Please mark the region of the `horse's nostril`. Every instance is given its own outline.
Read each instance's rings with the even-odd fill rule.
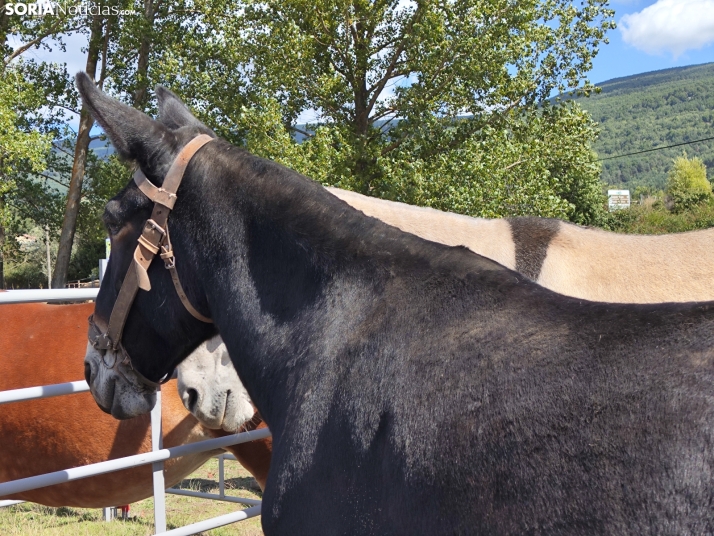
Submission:
[[[188,400],[188,407],[189,411],[193,412],[195,409],[195,405],[197,401],[198,395],[197,391],[193,388],[189,388],[188,390],[187,388]]]
[[[85,380],[86,380],[88,384],[90,384],[91,376],[91,367],[89,363],[85,362],[84,365],[84,372]]]

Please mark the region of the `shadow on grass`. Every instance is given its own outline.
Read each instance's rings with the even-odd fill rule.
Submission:
[[[48,513],[61,518],[74,518],[77,522],[90,521],[96,521],[96,515],[92,512],[85,512],[79,511],[71,507],[60,507],[54,508],[46,507]]]
[[[21,505],[14,506],[10,511],[16,513],[25,515],[39,520],[46,516],[50,519],[55,518],[59,518],[55,524],[56,526],[65,525],[75,522],[89,522],[96,521],[95,515],[91,512],[83,512],[71,507],[50,507],[42,505],[30,503],[25,503]]]
[[[184,489],[206,493],[217,493],[219,488],[217,481],[199,478],[191,478],[185,479],[175,486],[178,489]],[[253,477],[237,477],[233,478],[225,479],[225,486],[226,490],[245,490],[262,496],[262,492]]]

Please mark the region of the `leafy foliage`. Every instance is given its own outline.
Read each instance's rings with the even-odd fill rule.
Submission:
[[[593,223],[602,205],[590,148],[597,131],[578,105],[540,107],[553,90],[592,89],[585,76],[597,47],[612,24],[612,14],[601,0],[586,0],[578,9],[568,0],[531,1],[514,4],[506,0],[461,0],[438,2],[375,2],[338,0],[216,3],[187,24],[184,43],[201,43],[200,47],[171,46],[157,68],[180,94],[193,96],[192,106],[206,122],[231,141],[246,144],[253,152],[275,158],[322,182],[373,195],[481,215],[533,214],[554,215]],[[319,117],[299,133],[306,140],[300,145],[294,140],[296,119],[310,109],[319,111]],[[218,15],[227,9],[242,16],[228,19]]]
[[[516,215],[533,215],[562,218],[581,223],[598,223],[604,215],[602,190],[599,180],[600,169],[589,147],[596,132],[589,117],[577,106],[545,106],[538,110],[513,110],[508,118],[508,128],[486,127],[449,151],[432,153],[430,140],[423,145],[420,138],[399,148],[387,175],[393,178],[384,184],[379,196],[414,204],[431,206],[438,209],[484,217],[500,217]],[[451,140],[447,138],[442,143],[448,147]],[[433,131],[424,133],[431,138]]]
[[[28,129],[27,118],[23,112],[28,108],[39,108],[43,103],[42,94],[24,78],[20,69],[12,67],[6,70],[0,78],[0,192],[10,187],[9,176],[20,166],[39,172],[45,165],[45,158],[49,150],[50,144],[49,137],[35,130]]]
[[[4,247],[6,267],[5,272],[5,282],[8,288],[47,288],[46,239],[46,234],[44,229],[34,224],[31,220],[18,217],[17,214],[6,214],[5,224],[13,239],[7,241]],[[52,260],[56,251],[56,247],[50,243],[51,256]]]
[[[695,157],[691,159],[687,158],[686,153],[674,160],[672,170],[669,172],[667,182],[667,191],[674,203],[674,207],[677,211],[681,211],[709,198],[712,193],[712,189],[711,185],[707,179],[706,167],[700,158]]]
[[[606,227],[614,231],[633,234],[659,234],[683,232],[714,227],[714,198],[710,197],[709,199],[686,210],[676,212],[667,210],[663,201],[659,200],[651,204],[635,205],[628,209],[619,210],[609,214]]]

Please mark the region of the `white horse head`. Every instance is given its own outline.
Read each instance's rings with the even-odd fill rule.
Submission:
[[[205,426],[212,429],[222,429],[228,432],[236,432],[255,415],[255,409],[231,361],[226,348],[220,336],[215,336],[202,344],[177,367],[179,394],[185,407]]]

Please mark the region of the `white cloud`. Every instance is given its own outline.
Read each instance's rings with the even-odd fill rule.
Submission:
[[[714,0],[658,0],[658,1],[639,12],[625,15],[619,20],[619,27],[625,42],[646,53],[657,54],[669,52],[676,58],[688,50],[699,49],[714,42]]]

